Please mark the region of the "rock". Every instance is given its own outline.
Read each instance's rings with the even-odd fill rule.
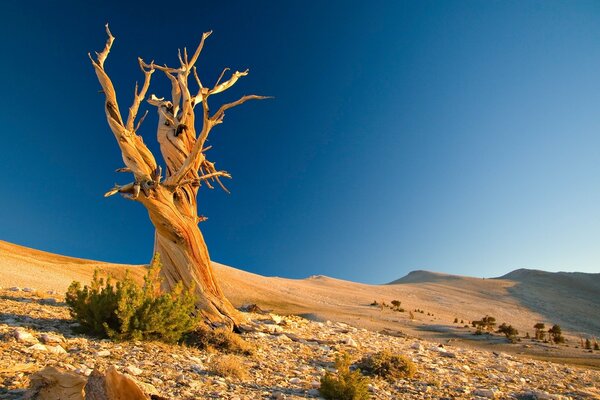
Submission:
[[[111,352],[108,350],[102,350],[95,353],[97,354],[94,354],[98,357],[106,357],[110,356]]]
[[[46,346],[47,350],[51,353],[56,354],[67,354],[67,352],[63,347],[59,345],[54,345],[56,346]]]
[[[496,398],[496,395],[500,393],[492,389],[477,389],[472,392],[473,395],[482,397],[492,399]]]
[[[349,346],[353,347],[357,347],[358,345],[356,341],[351,337],[346,337],[343,341],[343,343]]]
[[[18,342],[23,343],[28,343],[32,344],[34,343],[38,343],[38,340],[30,333],[26,331],[19,329],[17,329],[13,331],[13,335]]]
[[[143,370],[132,365],[127,365],[129,366],[125,367],[124,371],[134,376],[138,376],[142,374],[143,372]]]
[[[39,351],[44,352],[48,351],[47,347],[45,345],[38,343],[28,347],[28,350],[35,351]]]
[[[30,293],[36,292],[36,289],[27,287],[26,287],[22,289],[23,292]]]
[[[278,325],[282,323],[283,321],[283,317],[275,314],[269,314],[270,319],[271,317],[272,322]]]
[[[423,351],[424,348],[421,342],[414,342],[410,347],[415,350],[420,351],[418,352]]]
[[[319,381],[312,381],[310,384],[312,388],[316,389],[320,388],[321,384]]]
[[[86,378],[72,372],[63,371],[51,366],[47,366],[46,368],[33,374],[30,379],[30,388],[27,394],[28,398],[40,400],[84,400],[84,388],[86,384]]]
[[[18,287],[14,286],[16,287],[12,287],[7,290],[13,292],[18,292],[22,290],[20,289],[22,288]]]
[[[300,379],[296,377],[295,378],[291,378],[289,381],[289,383],[293,384],[297,384],[301,383],[301,379]]]
[[[319,397],[320,395],[320,393],[318,389],[311,389],[307,391],[307,395],[311,396],[312,397]]]
[[[286,397],[282,392],[278,391],[273,391],[271,395],[271,398],[275,400],[284,400]]]
[[[40,336],[41,343],[42,342],[45,344],[58,344],[63,342],[64,340],[62,337],[51,333],[45,333]]]
[[[100,371],[96,370],[91,374],[85,387],[86,400],[116,400],[120,399],[135,400],[148,400],[149,397],[147,393],[148,388],[140,384],[141,383],[129,376],[118,372],[113,365],[107,369],[106,374],[102,374]]]

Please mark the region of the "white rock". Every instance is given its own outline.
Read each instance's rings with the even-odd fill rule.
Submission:
[[[301,383],[301,380],[299,378],[295,377],[296,378],[291,378],[289,381],[289,383],[293,384],[297,384]]]
[[[137,376],[142,374],[143,370],[132,365],[128,365],[128,366],[124,368],[124,371],[131,375]]]
[[[275,314],[269,314],[270,317],[272,321],[276,324],[281,324],[283,320],[283,317]]]
[[[343,342],[347,345],[353,347],[357,347],[358,345],[356,341],[352,338],[350,337],[346,337]]]
[[[18,329],[13,332],[14,336],[18,342],[25,343],[37,343],[38,341],[31,333]]]
[[[28,350],[45,352],[49,350],[42,344],[38,343],[33,345],[29,347],[28,346]]]
[[[424,349],[423,345],[419,342],[415,342],[411,345],[411,349],[417,350],[418,351],[422,351]]]
[[[106,357],[110,355],[111,354],[109,350],[104,350],[96,352],[96,356],[99,357]]]
[[[65,340],[63,338],[57,335],[49,333],[45,333],[40,336],[41,341],[46,344],[52,344],[61,343]]]
[[[59,345],[54,345],[56,346],[46,346],[49,352],[56,354],[67,354],[67,352],[63,347]]]

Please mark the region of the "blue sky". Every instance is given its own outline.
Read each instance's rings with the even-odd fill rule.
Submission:
[[[319,274],[372,283],[389,282],[416,268],[476,276],[497,276],[519,267],[600,273],[600,4],[596,2],[512,1],[314,2],[191,2],[182,17],[164,2],[132,4],[48,4],[31,1],[0,4],[0,86],[1,134],[0,239],[67,255],[127,263],[147,263],[152,253],[153,230],[143,206],[120,198],[101,195],[116,182],[126,183],[129,178],[112,172],[123,164],[116,143],[106,124],[99,87],[86,53],[104,47],[104,23],[109,22],[116,40],[106,67],[114,82],[123,109],[129,106],[135,80],[141,80],[136,57],[174,65],[178,47],[194,48],[204,31],[213,30],[198,64],[204,81],[215,80],[223,67],[251,71],[222,101],[250,93],[273,95],[275,100],[249,103],[230,112],[211,138],[213,161],[233,174],[230,196],[220,191],[200,190],[199,211],[210,218],[202,226],[213,260],[265,275],[300,277]],[[151,115],[141,129],[144,140],[155,148],[155,115]],[[161,76],[155,75],[150,93],[168,94],[169,86]]]

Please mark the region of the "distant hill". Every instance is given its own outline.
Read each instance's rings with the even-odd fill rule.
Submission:
[[[415,283],[424,283],[439,282],[443,282],[451,280],[459,280],[467,277],[456,275],[446,274],[442,273],[423,270],[416,270],[410,272],[405,276],[389,283],[390,284]]]
[[[410,272],[405,276],[390,283],[390,285],[417,285],[423,288],[429,287],[432,291],[444,289],[470,293],[481,290],[486,291],[493,297],[498,298],[504,292],[508,294],[522,306],[535,311],[541,315],[540,321],[548,324],[557,323],[564,327],[576,327],[585,332],[596,334],[600,332],[600,273],[562,272],[550,272],[532,269],[518,269],[497,278],[484,279],[419,270]]]
[[[523,333],[533,331],[532,327],[535,322],[558,323],[566,330],[600,336],[600,289],[599,274],[555,273],[527,270],[518,270],[497,279],[484,279],[424,271],[414,271],[403,278],[386,285],[369,285],[317,275],[304,279],[291,279],[261,276],[213,262],[214,268],[229,299],[237,306],[247,303],[255,303],[264,309],[271,309],[276,312],[300,314],[318,320],[337,320],[372,329],[391,328],[421,336],[429,334],[426,326],[448,326],[456,318],[468,322],[486,315],[494,315],[499,323],[506,322],[515,326]],[[121,265],[62,256],[0,241],[0,287],[18,286],[35,288],[43,291],[52,289],[62,294],[73,280],[89,282],[95,269],[99,268],[119,277],[128,269],[135,278],[140,280],[146,269],[142,266]],[[398,299],[406,310],[425,309],[425,314],[415,313],[415,320],[410,320],[409,313],[385,312],[370,305],[373,301],[389,303]]]

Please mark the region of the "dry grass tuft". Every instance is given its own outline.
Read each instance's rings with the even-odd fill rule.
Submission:
[[[207,326],[201,325],[195,331],[191,333],[187,339],[187,343],[190,345],[200,347],[198,348],[209,350],[213,349],[225,353],[229,353],[249,356],[254,354],[255,348],[243,339],[237,334],[230,331],[224,328],[219,328],[213,329]]]
[[[214,358],[211,362],[208,369],[213,374],[223,377],[228,377],[240,380],[243,380],[247,378],[249,374],[244,364],[244,360],[241,357],[233,355],[222,355]]]

